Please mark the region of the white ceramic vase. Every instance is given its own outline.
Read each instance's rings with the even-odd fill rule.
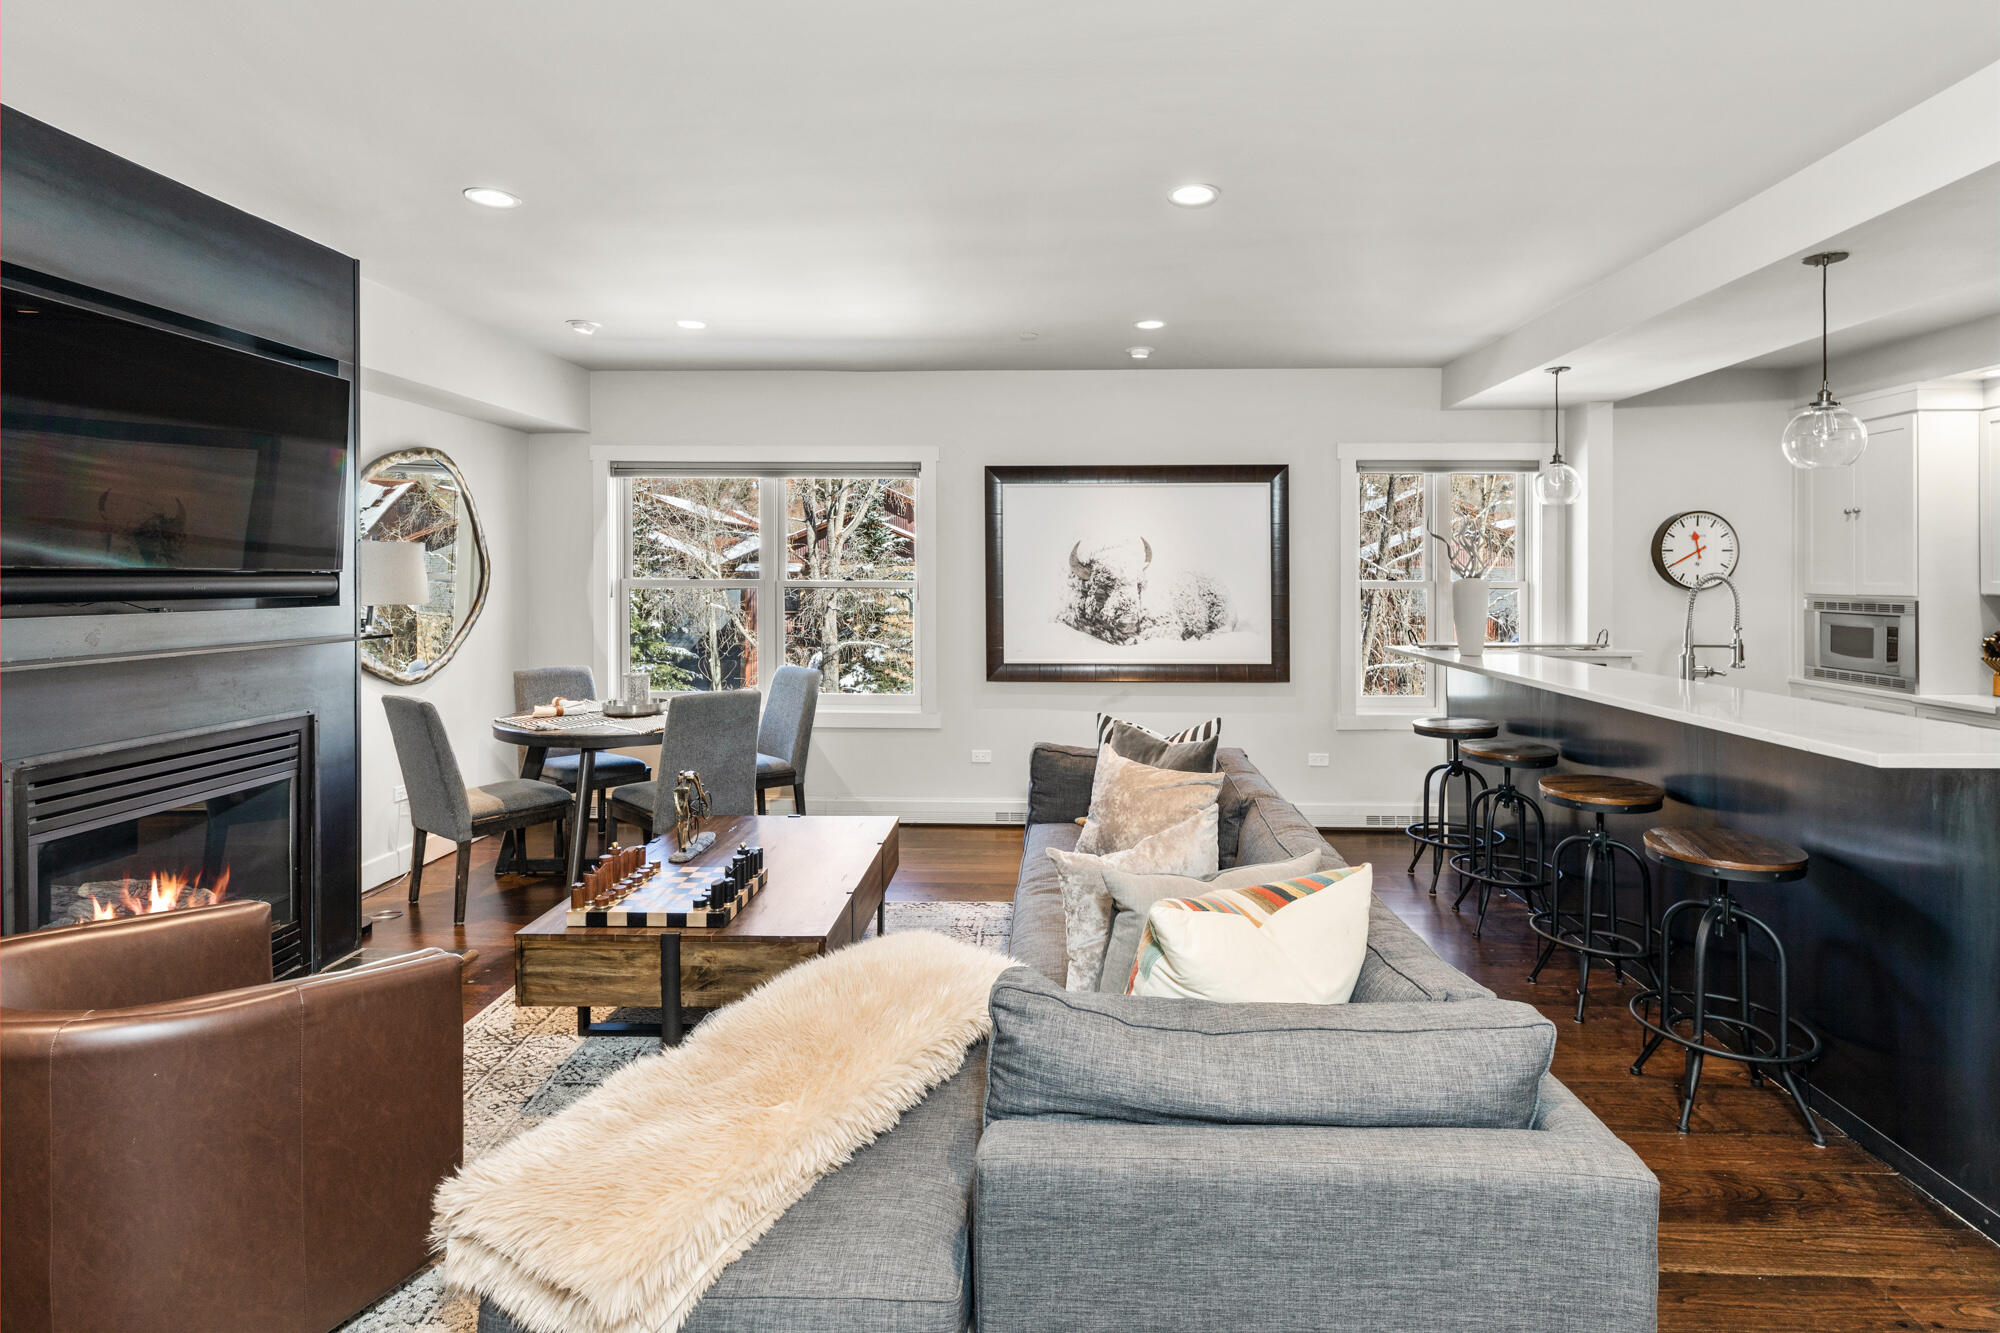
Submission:
[[[1452,605],[1458,650],[1462,655],[1477,656],[1483,653],[1489,606],[1489,586],[1485,578],[1467,578],[1451,583]]]

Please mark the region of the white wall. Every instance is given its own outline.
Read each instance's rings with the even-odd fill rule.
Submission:
[[[1741,557],[1735,582],[1743,599],[1746,667],[1726,674],[1725,683],[1786,693],[1798,617],[1793,608],[1793,476],[1776,443],[1791,412],[1789,378],[1781,373],[1729,372],[1713,374],[1615,405],[1616,474],[1609,541],[1614,576],[1610,623],[1615,644],[1647,652],[1638,669],[1666,674],[1676,671],[1688,595],[1660,578],[1650,562],[1653,532],[1667,516],[1691,509],[1710,509],[1736,525]],[[1727,642],[1730,628],[1728,591],[1717,587],[1701,595],[1695,625],[1697,642]],[[1727,667],[1728,653],[1712,649],[1700,656],[1709,665]]]
[[[1325,823],[1346,823],[1369,811],[1407,809],[1436,747],[1400,731],[1335,732],[1335,557],[1343,527],[1334,508],[1336,447],[1346,442],[1526,443],[1533,453],[1546,438],[1548,414],[1537,411],[1441,411],[1436,370],[1204,371],[1131,370],[1110,372],[602,372],[592,375],[591,434],[532,438],[527,482],[535,499],[539,548],[529,570],[524,663],[594,659],[589,610],[590,444],[659,444],[712,446],[720,460],[732,445],[916,443],[941,449],[940,475],[927,494],[938,545],[938,730],[817,730],[810,777],[815,810],[881,807],[916,816],[986,820],[1024,800],[1027,755],[1035,740],[1088,741],[1093,711],[1104,706],[1155,724],[1223,714],[1226,743],[1242,746],[1308,814]],[[984,678],[982,470],[988,464],[1205,463],[1230,461],[1287,462],[1291,470],[1293,681],[1249,686],[993,684]],[[1331,752],[1331,768],[1307,768],[1308,751]],[[974,748],[993,750],[991,765],[969,763]]]
[[[397,449],[422,446],[443,450],[464,474],[485,533],[492,564],[490,588],[485,607],[456,656],[433,678],[415,686],[396,686],[364,672],[361,678],[360,730],[363,884],[369,888],[406,871],[410,839],[407,806],[395,802],[394,793],[403,785],[380,699],[391,691],[431,700],[444,716],[465,780],[474,785],[518,775],[518,751],[490,739],[490,719],[512,711],[512,671],[523,662],[524,570],[534,548],[534,531],[527,520],[527,436],[519,431],[366,390],[360,402],[360,463]],[[434,856],[450,850],[433,838],[429,849]]]

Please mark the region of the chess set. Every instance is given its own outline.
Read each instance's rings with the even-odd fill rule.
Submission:
[[[762,849],[740,844],[727,864],[679,865],[647,860],[645,848],[612,847],[571,891],[566,920],[568,926],[644,926],[683,929],[718,928],[729,924],[744,905],[769,882]]]

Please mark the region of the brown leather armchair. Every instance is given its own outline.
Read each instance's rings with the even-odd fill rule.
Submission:
[[[80,1333],[141,1328],[156,1333],[324,1333],[425,1264],[433,1189],[461,1157],[462,1043],[459,958],[434,949],[364,968],[273,984],[268,904],[243,902],[24,934],[0,941],[0,1316],[5,1333]]]

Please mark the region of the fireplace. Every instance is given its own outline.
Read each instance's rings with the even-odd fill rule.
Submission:
[[[264,900],[272,906],[274,976],[309,971],[313,842],[313,724],[307,714],[20,760],[7,766],[8,861],[4,929],[11,934],[111,917],[174,910],[233,900]]]

